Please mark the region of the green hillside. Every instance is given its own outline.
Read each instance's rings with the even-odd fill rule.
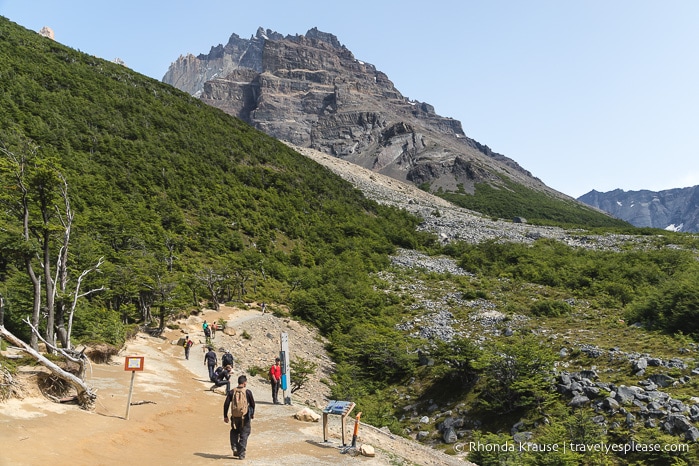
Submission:
[[[477,183],[473,194],[468,194],[464,192],[438,192],[437,195],[461,207],[476,211],[492,217],[510,219],[516,217],[525,217],[529,223],[543,225],[553,225],[571,228],[618,228],[632,230],[633,226],[622,220],[617,219],[574,200],[565,200],[511,181],[502,177],[500,187],[487,183]]]

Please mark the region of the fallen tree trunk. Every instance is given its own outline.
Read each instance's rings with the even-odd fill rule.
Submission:
[[[79,406],[85,410],[94,410],[97,395],[84,381],[72,374],[62,369],[8,331],[4,326],[0,326],[0,336],[12,344],[18,347],[27,353],[48,369],[55,375],[64,380],[75,388],[77,392],[77,398]]]

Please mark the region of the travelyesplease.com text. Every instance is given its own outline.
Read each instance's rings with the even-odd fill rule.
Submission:
[[[609,454],[626,454],[634,452],[685,452],[689,451],[689,445],[684,443],[670,444],[661,444],[653,443],[649,444],[630,442],[632,443],[594,443],[588,444],[567,442],[561,443],[539,443],[527,442],[523,443],[507,441],[503,443],[492,443],[470,442],[467,444],[456,444],[454,448],[457,452],[465,451],[498,452],[563,452],[570,451],[580,453],[584,453],[603,452]]]

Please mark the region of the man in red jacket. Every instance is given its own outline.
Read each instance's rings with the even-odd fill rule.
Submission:
[[[275,364],[270,367],[269,373],[272,391],[272,398],[274,404],[281,404],[278,400],[278,392],[280,387],[281,379],[281,373],[280,358],[276,357],[275,360]]]

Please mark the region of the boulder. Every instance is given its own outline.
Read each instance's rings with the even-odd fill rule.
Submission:
[[[587,396],[581,395],[576,395],[576,396],[572,398],[568,405],[572,407],[581,407],[588,404],[590,400]]]
[[[630,386],[632,387],[621,385],[617,389],[615,398],[619,403],[624,405],[632,403],[636,396],[636,394],[643,391],[640,387]]]
[[[607,410],[614,412],[618,410],[619,410],[620,405],[614,398],[608,397],[604,399],[603,404],[604,408]]]
[[[375,455],[375,451],[373,446],[365,444],[362,444],[359,448],[359,452],[362,456],[369,457],[374,457]]]
[[[318,422],[321,416],[309,408],[303,408],[303,409],[294,414],[294,418],[301,421],[306,422]]]
[[[658,386],[663,387],[667,387],[672,385],[675,380],[674,378],[665,374],[653,374],[647,379]]]
[[[634,372],[643,371],[648,367],[648,362],[646,358],[640,358],[632,362],[633,370]]]
[[[699,431],[696,427],[692,427],[686,431],[685,434],[685,439],[688,441],[695,442],[699,441]]]
[[[443,439],[445,443],[450,444],[456,443],[458,439],[458,437],[454,428],[450,427],[443,431]]]

